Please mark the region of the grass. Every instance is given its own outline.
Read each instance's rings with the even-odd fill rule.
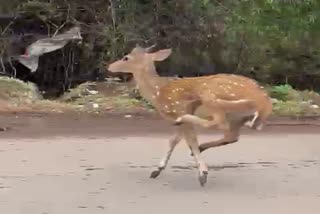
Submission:
[[[268,87],[267,90],[269,94],[275,101],[273,105],[273,114],[277,116],[309,116],[320,115],[320,95],[313,91],[303,90],[305,91],[299,91],[294,89],[289,85],[285,84],[287,85],[283,85]]]
[[[37,88],[35,84],[28,82],[23,82],[23,81],[7,77],[0,77],[0,99],[9,103],[12,104],[19,106],[20,105],[29,104],[41,99],[42,99],[42,97]]]

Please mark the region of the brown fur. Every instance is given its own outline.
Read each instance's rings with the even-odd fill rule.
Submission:
[[[187,118],[186,121],[182,121],[181,125],[177,127],[176,133],[174,137],[170,139],[168,150],[156,169],[151,174],[152,179],[157,177],[166,166],[169,159],[176,145],[184,138],[192,152],[199,171],[199,180],[201,185],[205,184],[208,170],[207,166],[200,156],[200,152],[213,147],[224,145],[238,141],[240,129],[247,121],[252,119],[254,112],[258,112],[259,117],[255,120],[262,124],[271,113],[272,109],[271,100],[263,89],[253,80],[242,76],[229,74],[220,74],[208,76],[170,80],[166,78],[159,77],[155,69],[154,62],[166,59],[171,53],[171,49],[161,50],[154,53],[148,53],[144,48],[136,47],[124,58],[113,63],[108,66],[108,70],[112,72],[119,72],[132,73],[142,96],[149,100],[159,112],[162,117],[172,122],[176,122],[180,118]],[[217,126],[224,130],[224,138],[220,140],[208,142],[203,144],[199,147],[196,133],[192,124],[198,124],[207,127]],[[202,109],[205,113],[205,120],[195,115],[198,109]]]

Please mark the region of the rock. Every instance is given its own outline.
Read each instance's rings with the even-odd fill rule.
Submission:
[[[132,118],[132,115],[125,115],[125,118]]]
[[[98,94],[98,91],[94,90],[92,90],[86,89],[86,91],[90,94],[94,95]]]

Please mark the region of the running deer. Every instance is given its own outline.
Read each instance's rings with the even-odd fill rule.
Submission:
[[[200,153],[207,149],[233,143],[238,141],[240,134],[240,128],[245,125],[255,129],[261,129],[272,111],[272,104],[271,100],[265,91],[253,80],[242,76],[229,74],[220,74],[207,76],[186,78],[178,79],[169,81],[168,78],[159,77],[156,71],[154,61],[162,61],[169,57],[171,53],[171,49],[166,49],[151,53],[149,49],[145,49],[137,46],[130,53],[119,60],[106,67],[111,72],[121,72],[132,73],[142,96],[148,100],[155,107],[162,117],[176,125],[176,134],[169,140],[169,147],[157,168],[151,173],[150,177],[155,178],[159,176],[161,171],[165,169],[175,147],[180,141],[184,138],[190,149],[198,168],[199,174],[199,181],[202,187],[207,181],[208,168],[205,162],[201,159]],[[218,140],[205,143],[199,146],[196,133],[194,129],[194,125],[200,125],[204,127],[215,127],[224,131],[224,135],[223,139]],[[201,108],[205,110],[207,118],[203,118],[196,116],[197,110]]]

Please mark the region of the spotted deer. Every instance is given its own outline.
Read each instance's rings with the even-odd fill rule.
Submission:
[[[245,125],[253,128],[257,127],[261,128],[272,111],[272,103],[266,92],[253,80],[242,76],[229,74],[220,74],[198,77],[183,78],[170,81],[166,78],[159,77],[156,71],[154,61],[162,61],[169,57],[172,51],[169,49],[160,50],[156,52],[151,52],[147,49],[138,46],[120,60],[114,62],[107,66],[107,70],[111,72],[121,72],[132,73],[136,82],[141,95],[151,103],[163,118],[169,121],[176,126],[176,132],[169,142],[169,147],[160,162],[157,168],[151,173],[150,177],[155,178],[159,176],[161,171],[165,169],[176,145],[184,138],[192,153],[199,172],[199,181],[202,187],[207,181],[208,167],[201,157],[200,153],[207,149],[233,143],[238,141],[240,134],[240,128]],[[194,125],[200,125],[206,127],[214,127],[224,131],[224,136],[222,139],[208,142],[199,146],[196,133],[194,129]],[[206,118],[197,115],[199,109],[204,110]]]

